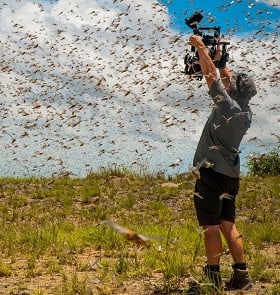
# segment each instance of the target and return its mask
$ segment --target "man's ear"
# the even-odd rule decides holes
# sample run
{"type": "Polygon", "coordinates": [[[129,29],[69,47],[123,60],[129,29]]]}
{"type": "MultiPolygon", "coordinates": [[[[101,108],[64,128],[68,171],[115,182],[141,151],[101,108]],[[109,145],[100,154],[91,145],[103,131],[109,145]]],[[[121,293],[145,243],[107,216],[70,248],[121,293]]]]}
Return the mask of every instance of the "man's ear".
{"type": "Polygon", "coordinates": [[[230,97],[235,100],[237,97],[237,93],[238,95],[237,90],[235,86],[235,82],[234,85],[232,81],[229,86],[226,90],[230,97]]]}

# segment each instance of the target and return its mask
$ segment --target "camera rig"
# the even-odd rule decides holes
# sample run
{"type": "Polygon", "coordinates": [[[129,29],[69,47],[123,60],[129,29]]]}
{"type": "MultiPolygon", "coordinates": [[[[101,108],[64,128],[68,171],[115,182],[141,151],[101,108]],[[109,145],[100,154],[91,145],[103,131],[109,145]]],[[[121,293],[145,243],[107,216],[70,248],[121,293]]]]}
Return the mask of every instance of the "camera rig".
{"type": "MultiPolygon", "coordinates": [[[[230,42],[224,41],[220,41],[220,26],[208,27],[198,27],[198,23],[199,24],[203,17],[200,10],[195,13],[185,20],[186,25],[192,29],[195,35],[201,36],[203,42],[208,49],[210,57],[213,60],[219,45],[222,45],[221,60],[215,63],[216,66],[221,68],[225,65],[229,58],[227,51],[227,47],[226,46],[230,44],[230,42]],[[205,32],[206,31],[210,34],[206,34],[205,32]]],[[[191,46],[191,53],[187,53],[184,59],[185,69],[184,73],[188,75],[193,75],[199,80],[203,79],[202,78],[201,68],[199,62],[199,56],[197,51],[194,46],[191,46]]]]}

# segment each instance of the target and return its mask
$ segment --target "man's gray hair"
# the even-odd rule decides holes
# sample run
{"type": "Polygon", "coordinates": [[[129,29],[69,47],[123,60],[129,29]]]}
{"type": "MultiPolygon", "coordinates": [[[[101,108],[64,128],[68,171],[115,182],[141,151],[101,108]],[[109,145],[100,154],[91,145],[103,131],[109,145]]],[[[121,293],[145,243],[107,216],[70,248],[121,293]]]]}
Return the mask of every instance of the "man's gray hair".
{"type": "Polygon", "coordinates": [[[244,73],[239,73],[241,74],[234,74],[232,75],[231,84],[232,89],[230,95],[233,99],[235,99],[240,103],[247,105],[248,104],[250,99],[257,94],[257,92],[255,84],[252,78],[248,76],[248,75],[244,73]]]}

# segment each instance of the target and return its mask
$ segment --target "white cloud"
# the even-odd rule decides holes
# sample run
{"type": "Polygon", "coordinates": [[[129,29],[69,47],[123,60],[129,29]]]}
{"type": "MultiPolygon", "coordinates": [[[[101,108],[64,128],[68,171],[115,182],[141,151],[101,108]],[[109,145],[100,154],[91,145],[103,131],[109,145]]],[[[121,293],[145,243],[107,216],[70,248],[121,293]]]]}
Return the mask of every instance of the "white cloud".
{"type": "Polygon", "coordinates": [[[280,1],[278,0],[266,0],[260,1],[262,0],[256,0],[256,2],[262,2],[272,6],[280,7],[280,1]]]}
{"type": "MultiPolygon", "coordinates": [[[[191,81],[182,72],[184,67],[183,60],[187,47],[186,36],[179,36],[168,29],[168,18],[165,8],[154,1],[113,1],[60,0],[57,4],[40,6],[32,1],[9,1],[9,5],[2,5],[0,24],[0,32],[2,53],[0,81],[1,119],[0,143],[3,154],[0,164],[2,175],[48,175],[66,170],[82,176],[98,167],[118,164],[152,171],[168,169],[168,165],[178,158],[184,159],[177,171],[185,171],[191,163],[193,154],[203,126],[210,111],[210,103],[205,82],[191,81]]],[[[232,58],[231,67],[236,69],[244,68],[254,76],[259,89],[258,97],[254,99],[252,108],[255,114],[253,125],[242,145],[244,158],[249,152],[268,150],[277,145],[277,139],[273,134],[279,133],[279,103],[278,68],[279,44],[273,40],[261,41],[231,40],[233,46],[230,52],[232,58]]]]}

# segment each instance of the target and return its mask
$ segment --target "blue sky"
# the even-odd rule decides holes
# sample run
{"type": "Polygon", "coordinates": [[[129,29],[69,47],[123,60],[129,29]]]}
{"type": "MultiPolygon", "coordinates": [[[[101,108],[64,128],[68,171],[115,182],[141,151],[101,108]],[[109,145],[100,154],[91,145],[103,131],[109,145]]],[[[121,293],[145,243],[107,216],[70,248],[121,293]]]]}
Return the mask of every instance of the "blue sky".
{"type": "MultiPolygon", "coordinates": [[[[191,30],[185,25],[185,19],[192,15],[195,11],[202,10],[204,18],[201,22],[201,26],[220,26],[222,34],[235,34],[240,35],[261,30],[268,33],[275,33],[279,35],[280,23],[280,0],[263,0],[265,1],[247,0],[168,0],[157,0],[161,3],[167,6],[170,17],[172,21],[170,25],[172,29],[178,30],[183,33],[187,33],[191,30]]],[[[54,3],[59,1],[57,0],[41,0],[40,2],[54,3]]]]}
{"type": "Polygon", "coordinates": [[[208,1],[202,0],[191,0],[187,1],[177,0],[160,0],[161,3],[167,6],[170,15],[173,22],[172,27],[184,33],[190,29],[185,24],[185,18],[188,17],[198,10],[203,10],[204,19],[200,22],[201,26],[217,25],[222,27],[222,33],[228,34],[227,33],[229,29],[235,34],[240,34],[240,33],[256,31],[260,29],[267,32],[272,32],[277,30],[276,26],[278,22],[278,32],[279,30],[280,9],[274,5],[269,5],[262,2],[238,0],[237,1],[223,0],[208,1]]]}

